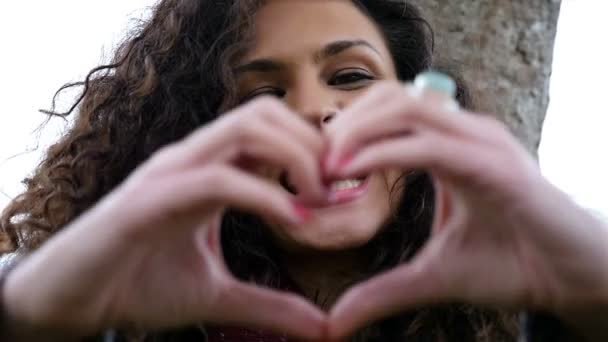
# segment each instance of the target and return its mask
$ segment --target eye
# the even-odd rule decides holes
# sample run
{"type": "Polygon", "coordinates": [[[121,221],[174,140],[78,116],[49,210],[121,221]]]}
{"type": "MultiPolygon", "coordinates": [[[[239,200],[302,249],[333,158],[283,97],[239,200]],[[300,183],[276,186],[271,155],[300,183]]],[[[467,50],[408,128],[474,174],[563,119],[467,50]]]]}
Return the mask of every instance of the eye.
{"type": "Polygon", "coordinates": [[[280,98],[284,97],[286,93],[283,89],[278,88],[269,86],[265,86],[265,87],[258,88],[252,91],[240,99],[239,103],[242,104],[251,100],[259,96],[266,95],[274,96],[280,98]]]}
{"type": "Polygon", "coordinates": [[[345,69],[338,72],[327,82],[331,86],[337,86],[343,88],[350,89],[348,90],[357,89],[363,87],[376,78],[367,71],[368,70],[357,68],[351,69],[345,69]]]}

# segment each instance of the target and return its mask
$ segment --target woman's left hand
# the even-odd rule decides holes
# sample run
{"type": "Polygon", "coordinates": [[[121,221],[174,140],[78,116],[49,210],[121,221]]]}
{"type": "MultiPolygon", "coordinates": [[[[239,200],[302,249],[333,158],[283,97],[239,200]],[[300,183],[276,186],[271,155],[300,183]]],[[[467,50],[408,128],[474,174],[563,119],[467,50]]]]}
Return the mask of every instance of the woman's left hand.
{"type": "Polygon", "coordinates": [[[343,177],[365,174],[372,170],[387,168],[424,170],[432,176],[436,192],[435,214],[431,238],[412,261],[349,290],[338,302],[330,314],[330,337],[343,338],[368,323],[402,311],[439,303],[460,302],[514,309],[529,308],[551,312],[576,325],[574,316],[602,311],[608,306],[608,229],[543,178],[534,160],[501,123],[494,119],[460,110],[454,101],[441,94],[395,83],[385,83],[374,87],[368,94],[336,118],[328,127],[331,149],[326,164],[327,175],[343,177]]]}

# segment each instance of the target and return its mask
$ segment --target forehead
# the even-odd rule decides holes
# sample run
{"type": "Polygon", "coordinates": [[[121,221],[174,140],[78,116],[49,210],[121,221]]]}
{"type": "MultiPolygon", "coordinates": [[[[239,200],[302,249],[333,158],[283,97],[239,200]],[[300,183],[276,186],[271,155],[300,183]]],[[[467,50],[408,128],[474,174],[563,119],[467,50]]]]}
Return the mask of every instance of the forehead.
{"type": "Polygon", "coordinates": [[[349,0],[268,0],[260,9],[255,17],[255,43],[252,50],[248,54],[248,58],[265,57],[286,57],[296,54],[303,54],[339,40],[365,40],[371,44],[383,54],[388,57],[389,53],[381,33],[373,21],[364,14],[349,0]]]}

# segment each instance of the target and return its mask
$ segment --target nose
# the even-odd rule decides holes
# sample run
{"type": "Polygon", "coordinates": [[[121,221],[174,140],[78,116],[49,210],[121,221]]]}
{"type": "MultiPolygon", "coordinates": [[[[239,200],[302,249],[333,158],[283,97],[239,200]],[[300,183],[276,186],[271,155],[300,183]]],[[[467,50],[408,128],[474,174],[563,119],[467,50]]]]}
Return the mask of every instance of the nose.
{"type": "Polygon", "coordinates": [[[329,111],[324,114],[320,115],[321,119],[320,125],[325,125],[329,123],[336,115],[336,111],[329,111]]]}
{"type": "Polygon", "coordinates": [[[314,84],[310,84],[306,87],[302,87],[292,92],[287,100],[291,108],[309,122],[321,129],[332,121],[336,116],[344,107],[343,99],[340,98],[340,94],[331,89],[328,89],[322,85],[314,84]]]}
{"type": "Polygon", "coordinates": [[[300,113],[306,120],[310,122],[317,127],[322,129],[326,126],[335,118],[338,113],[337,105],[333,107],[322,107],[318,109],[309,109],[305,111],[300,111],[300,113]]]}

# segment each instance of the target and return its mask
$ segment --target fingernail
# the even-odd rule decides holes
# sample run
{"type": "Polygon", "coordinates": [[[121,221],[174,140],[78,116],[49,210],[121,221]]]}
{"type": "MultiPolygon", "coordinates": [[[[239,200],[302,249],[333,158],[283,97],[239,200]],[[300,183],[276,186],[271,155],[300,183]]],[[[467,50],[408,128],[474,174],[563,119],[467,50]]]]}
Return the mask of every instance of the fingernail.
{"type": "Polygon", "coordinates": [[[353,160],[353,156],[347,156],[338,162],[337,167],[337,171],[342,171],[347,167],[350,165],[353,160]]]}
{"type": "Polygon", "coordinates": [[[333,158],[333,160],[329,161],[328,164],[327,168],[327,172],[330,176],[334,176],[338,175],[343,172],[343,168],[344,169],[351,163],[355,156],[351,155],[347,155],[341,159],[333,158]]]}
{"type": "Polygon", "coordinates": [[[298,218],[298,223],[305,223],[311,220],[313,216],[311,210],[302,204],[300,203],[294,202],[293,205],[294,210],[298,218]]]}

